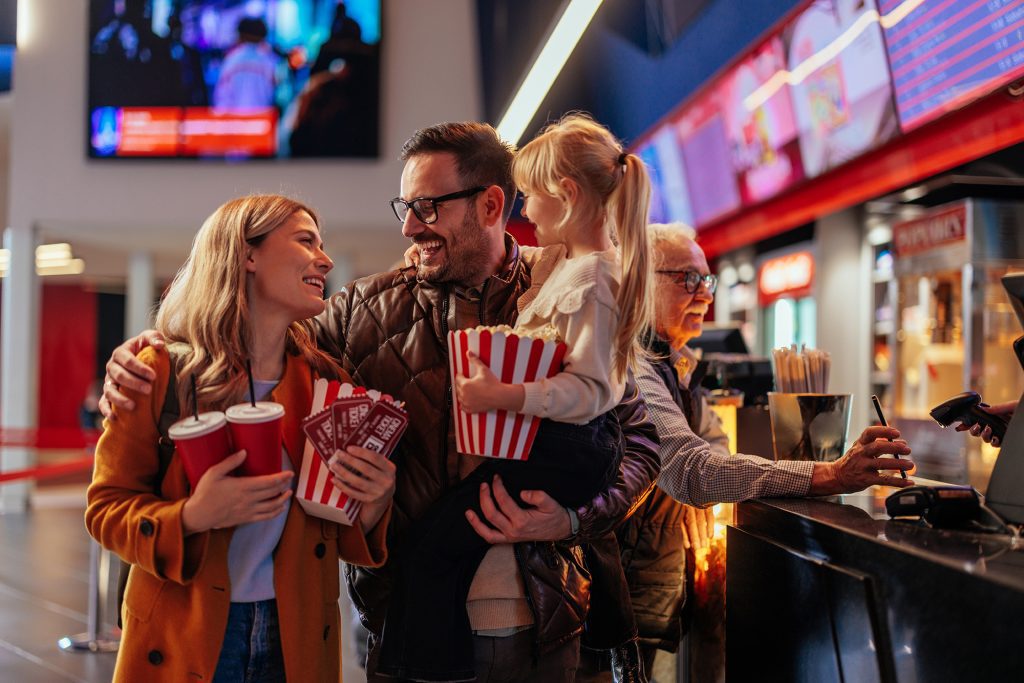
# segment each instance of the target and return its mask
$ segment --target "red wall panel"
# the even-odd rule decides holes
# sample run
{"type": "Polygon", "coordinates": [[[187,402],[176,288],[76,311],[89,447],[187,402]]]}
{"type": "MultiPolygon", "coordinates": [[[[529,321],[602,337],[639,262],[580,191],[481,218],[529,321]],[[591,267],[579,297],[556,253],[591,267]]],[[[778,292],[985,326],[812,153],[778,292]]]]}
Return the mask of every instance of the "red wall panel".
{"type": "Polygon", "coordinates": [[[96,295],[77,285],[58,285],[44,284],[42,288],[40,334],[39,429],[77,429],[79,425],[79,410],[89,386],[96,374],[96,324],[97,316],[96,295]]]}

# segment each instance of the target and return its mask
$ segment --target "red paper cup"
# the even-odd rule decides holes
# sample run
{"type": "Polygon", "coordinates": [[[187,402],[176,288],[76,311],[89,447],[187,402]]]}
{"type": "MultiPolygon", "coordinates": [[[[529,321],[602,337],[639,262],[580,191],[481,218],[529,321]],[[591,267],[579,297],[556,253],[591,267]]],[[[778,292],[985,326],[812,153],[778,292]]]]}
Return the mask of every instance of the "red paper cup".
{"type": "Polygon", "coordinates": [[[219,411],[199,413],[198,418],[191,416],[178,421],[169,428],[168,435],[175,444],[176,449],[182,461],[190,486],[194,489],[202,476],[211,466],[220,462],[231,453],[226,417],[224,413],[219,411]]]}
{"type": "MultiPolygon", "coordinates": [[[[560,372],[566,346],[563,342],[547,341],[498,331],[470,329],[450,332],[448,338],[450,368],[453,384],[457,376],[469,377],[468,351],[473,351],[503,383],[522,383],[551,377],[560,372]]],[[[460,453],[519,460],[527,460],[540,422],[538,417],[502,410],[471,414],[461,411],[456,393],[453,388],[453,398],[456,411],[456,434],[457,448],[460,453]]]]}
{"type": "Polygon", "coordinates": [[[237,472],[244,476],[256,476],[276,473],[282,471],[282,422],[285,411],[283,405],[272,402],[257,402],[254,407],[251,403],[238,404],[227,408],[226,416],[235,450],[247,450],[247,456],[237,472]]]}

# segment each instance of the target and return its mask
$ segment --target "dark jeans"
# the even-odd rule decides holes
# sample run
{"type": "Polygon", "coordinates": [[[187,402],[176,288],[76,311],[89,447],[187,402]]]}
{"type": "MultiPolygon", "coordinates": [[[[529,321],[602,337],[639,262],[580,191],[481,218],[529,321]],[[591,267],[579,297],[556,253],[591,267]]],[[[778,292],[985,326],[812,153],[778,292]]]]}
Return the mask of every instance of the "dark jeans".
{"type": "MultiPolygon", "coordinates": [[[[473,636],[472,640],[477,683],[572,683],[576,678],[580,655],[580,641],[577,637],[540,657],[535,657],[534,642],[536,635],[535,629],[531,628],[506,637],[473,636]]],[[[400,679],[368,673],[367,683],[395,683],[411,679],[400,679]]],[[[369,669],[373,668],[372,655],[369,669]]]]}
{"type": "Polygon", "coordinates": [[[275,599],[250,603],[231,603],[226,632],[212,683],[277,683],[286,681],[275,599]]]}
{"type": "Polygon", "coordinates": [[[489,459],[414,522],[393,560],[396,575],[382,634],[377,672],[394,677],[431,681],[474,680],[473,640],[465,605],[471,582],[489,546],[473,529],[464,516],[469,508],[482,517],[479,503],[480,485],[498,475],[509,492],[518,502],[522,490],[544,490],[563,506],[578,507],[606,488],[621,459],[622,443],[616,421],[602,416],[583,426],[543,420],[527,462],[489,459]]]}

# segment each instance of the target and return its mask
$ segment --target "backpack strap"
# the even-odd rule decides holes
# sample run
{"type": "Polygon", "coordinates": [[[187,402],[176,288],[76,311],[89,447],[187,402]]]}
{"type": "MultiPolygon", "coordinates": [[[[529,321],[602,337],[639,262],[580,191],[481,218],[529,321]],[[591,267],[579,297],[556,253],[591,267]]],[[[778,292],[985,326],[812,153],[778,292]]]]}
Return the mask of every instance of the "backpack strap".
{"type": "Polygon", "coordinates": [[[187,344],[181,343],[173,343],[166,346],[170,359],[170,369],[167,388],[158,424],[159,440],[158,444],[159,452],[159,464],[158,481],[161,485],[170,463],[175,449],[174,443],[169,437],[169,429],[180,417],[181,412],[177,392],[177,371],[184,358],[191,350],[187,344]]]}

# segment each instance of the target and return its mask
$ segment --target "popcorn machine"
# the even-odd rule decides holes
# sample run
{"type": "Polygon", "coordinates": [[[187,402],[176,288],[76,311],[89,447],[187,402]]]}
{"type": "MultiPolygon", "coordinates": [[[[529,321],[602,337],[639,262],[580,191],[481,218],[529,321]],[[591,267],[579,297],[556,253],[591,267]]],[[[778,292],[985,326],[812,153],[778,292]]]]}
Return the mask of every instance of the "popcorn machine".
{"type": "Polygon", "coordinates": [[[894,350],[890,417],[911,445],[919,476],[986,489],[997,451],[979,440],[938,426],[928,415],[930,408],[967,389],[976,390],[988,404],[1017,399],[1024,388],[1024,381],[1011,345],[1018,331],[1013,311],[999,280],[1005,273],[1024,270],[1024,204],[978,199],[967,199],[927,210],[922,216],[893,225],[893,274],[891,298],[895,308],[890,348],[894,350]]]}

